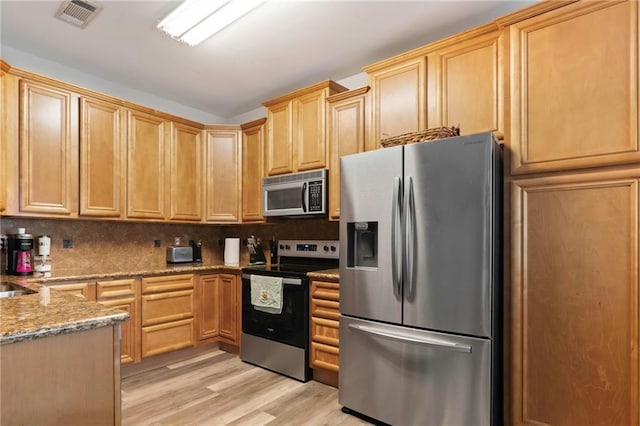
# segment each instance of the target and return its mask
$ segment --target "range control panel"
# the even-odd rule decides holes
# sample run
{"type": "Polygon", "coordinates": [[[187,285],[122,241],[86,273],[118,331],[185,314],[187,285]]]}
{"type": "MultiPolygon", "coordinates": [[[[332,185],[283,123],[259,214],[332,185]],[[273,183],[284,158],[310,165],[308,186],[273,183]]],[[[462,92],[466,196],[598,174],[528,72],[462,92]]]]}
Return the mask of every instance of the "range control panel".
{"type": "Polygon", "coordinates": [[[323,258],[330,259],[339,259],[339,240],[280,240],[278,243],[278,256],[299,257],[323,258]]]}

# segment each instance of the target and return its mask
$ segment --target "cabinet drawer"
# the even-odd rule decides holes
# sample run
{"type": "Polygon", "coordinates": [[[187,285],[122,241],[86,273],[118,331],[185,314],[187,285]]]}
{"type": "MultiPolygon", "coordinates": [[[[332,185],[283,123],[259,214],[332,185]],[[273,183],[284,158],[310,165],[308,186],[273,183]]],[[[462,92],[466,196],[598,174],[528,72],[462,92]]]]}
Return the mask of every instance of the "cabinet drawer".
{"type": "Polygon", "coordinates": [[[193,289],[155,294],[147,295],[142,296],[142,326],[157,324],[172,321],[193,317],[194,295],[193,289]]]}
{"type": "Polygon", "coordinates": [[[311,361],[312,367],[322,368],[330,371],[339,372],[339,349],[336,347],[330,346],[315,342],[312,342],[311,347],[311,361]]]}
{"type": "Polygon", "coordinates": [[[320,281],[311,281],[311,297],[317,299],[321,299],[330,300],[338,302],[339,300],[339,283],[328,282],[320,281]]]}
{"type": "Polygon", "coordinates": [[[187,319],[142,328],[142,358],[193,346],[194,342],[194,319],[187,319]]]}
{"type": "Polygon", "coordinates": [[[311,307],[310,312],[312,317],[316,317],[325,318],[337,321],[339,320],[340,313],[339,310],[339,303],[335,301],[330,301],[318,299],[311,299],[311,307]]]}
{"type": "Polygon", "coordinates": [[[97,300],[96,299],[96,286],[91,283],[73,283],[69,284],[51,285],[49,286],[56,291],[62,291],[73,294],[78,297],[93,301],[97,300]]]}
{"type": "Polygon", "coordinates": [[[339,347],[339,321],[312,317],[311,320],[311,337],[312,341],[334,346],[339,347]]]}
{"type": "Polygon", "coordinates": [[[141,288],[142,294],[188,289],[193,289],[194,285],[193,274],[186,274],[184,275],[180,275],[162,276],[142,278],[141,288]]]}
{"type": "Polygon", "coordinates": [[[101,281],[97,282],[96,289],[96,293],[98,301],[113,298],[124,298],[135,297],[136,293],[136,279],[121,279],[123,280],[101,281]]]}

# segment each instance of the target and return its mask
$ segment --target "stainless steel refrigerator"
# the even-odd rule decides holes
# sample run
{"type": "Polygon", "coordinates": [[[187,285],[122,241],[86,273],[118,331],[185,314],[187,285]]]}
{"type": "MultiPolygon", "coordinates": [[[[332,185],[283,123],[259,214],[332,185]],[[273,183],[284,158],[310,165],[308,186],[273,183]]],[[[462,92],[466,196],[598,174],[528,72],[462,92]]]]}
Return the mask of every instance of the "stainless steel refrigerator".
{"type": "Polygon", "coordinates": [[[496,425],[502,423],[501,266],[501,150],[491,132],[382,149],[343,157],[341,161],[340,270],[340,346],[339,401],[344,408],[393,425],[496,425]]]}

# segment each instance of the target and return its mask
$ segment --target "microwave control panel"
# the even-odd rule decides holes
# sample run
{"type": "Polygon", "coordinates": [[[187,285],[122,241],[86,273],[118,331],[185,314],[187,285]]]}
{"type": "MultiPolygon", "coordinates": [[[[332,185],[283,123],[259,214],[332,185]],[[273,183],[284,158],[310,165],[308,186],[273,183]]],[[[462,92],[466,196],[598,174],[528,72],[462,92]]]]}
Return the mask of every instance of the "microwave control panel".
{"type": "Polygon", "coordinates": [[[309,212],[323,212],[323,196],[324,198],[323,189],[323,181],[311,181],[308,183],[309,199],[309,206],[308,208],[309,212]]]}

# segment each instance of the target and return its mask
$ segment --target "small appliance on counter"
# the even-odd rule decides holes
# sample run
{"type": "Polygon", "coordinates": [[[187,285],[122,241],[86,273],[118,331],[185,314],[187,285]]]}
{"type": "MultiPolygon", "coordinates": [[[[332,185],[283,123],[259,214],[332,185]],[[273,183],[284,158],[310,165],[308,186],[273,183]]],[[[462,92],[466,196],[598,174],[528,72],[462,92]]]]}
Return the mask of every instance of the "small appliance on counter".
{"type": "Polygon", "coordinates": [[[33,254],[34,242],[33,235],[25,233],[25,228],[18,228],[17,233],[8,236],[7,269],[7,273],[11,275],[17,275],[24,276],[33,274],[33,254]]]}
{"type": "Polygon", "coordinates": [[[174,245],[167,247],[166,255],[166,259],[167,263],[171,264],[184,263],[192,263],[194,258],[193,253],[194,251],[192,246],[182,246],[180,237],[175,237],[174,241],[174,245]]]}
{"type": "Polygon", "coordinates": [[[50,255],[51,243],[51,238],[46,235],[42,235],[37,237],[38,243],[38,256],[35,257],[37,261],[35,265],[35,271],[46,274],[51,272],[51,267],[49,255],[50,255]]]}
{"type": "Polygon", "coordinates": [[[200,240],[191,240],[189,241],[191,248],[192,246],[192,262],[197,263],[202,263],[202,241],[200,240]]]}
{"type": "Polygon", "coordinates": [[[250,265],[262,265],[266,264],[266,258],[265,258],[260,238],[255,238],[252,234],[247,240],[247,247],[250,253],[250,262],[249,260],[250,265]]]}

